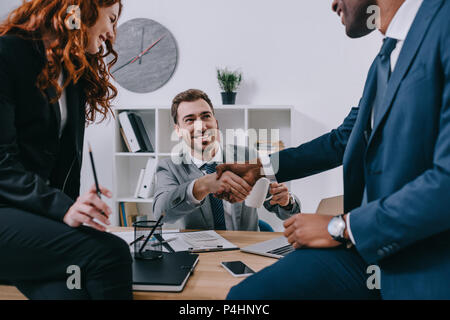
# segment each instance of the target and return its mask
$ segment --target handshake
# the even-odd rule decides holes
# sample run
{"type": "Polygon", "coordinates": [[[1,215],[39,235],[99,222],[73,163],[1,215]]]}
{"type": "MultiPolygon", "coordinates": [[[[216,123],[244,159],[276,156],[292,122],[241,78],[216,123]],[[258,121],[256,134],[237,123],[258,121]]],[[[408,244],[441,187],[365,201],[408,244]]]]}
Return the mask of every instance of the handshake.
{"type": "MultiPolygon", "coordinates": [[[[231,164],[221,164],[216,167],[216,172],[202,177],[197,180],[194,185],[193,192],[194,197],[198,200],[204,199],[207,195],[212,193],[216,197],[220,199],[225,200],[231,203],[242,202],[247,198],[256,182],[262,177],[261,171],[262,165],[258,158],[257,163],[231,164]]],[[[283,184],[271,183],[269,191],[272,196],[270,203],[272,205],[288,206],[290,197],[288,188],[283,184]]]]}

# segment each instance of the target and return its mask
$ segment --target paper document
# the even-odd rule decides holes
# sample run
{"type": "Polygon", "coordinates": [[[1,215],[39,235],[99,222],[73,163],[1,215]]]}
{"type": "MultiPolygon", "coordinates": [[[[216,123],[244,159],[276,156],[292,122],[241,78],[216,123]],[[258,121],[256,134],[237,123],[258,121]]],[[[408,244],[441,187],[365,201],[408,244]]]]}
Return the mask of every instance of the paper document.
{"type": "Polygon", "coordinates": [[[169,245],[175,252],[184,251],[211,251],[232,250],[239,249],[237,246],[225,239],[213,230],[209,230],[207,231],[189,232],[166,234],[162,235],[163,239],[167,241],[170,239],[169,245]],[[172,238],[176,237],[176,239],[172,238]]]}

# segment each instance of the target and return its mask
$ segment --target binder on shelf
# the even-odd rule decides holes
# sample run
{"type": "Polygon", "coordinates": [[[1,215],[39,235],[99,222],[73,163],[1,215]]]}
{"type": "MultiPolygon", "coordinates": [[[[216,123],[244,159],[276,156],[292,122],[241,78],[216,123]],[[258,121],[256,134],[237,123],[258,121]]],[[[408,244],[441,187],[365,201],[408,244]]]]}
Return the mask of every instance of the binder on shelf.
{"type": "Polygon", "coordinates": [[[155,182],[154,177],[156,169],[156,159],[152,158],[149,158],[146,166],[140,189],[138,196],[140,198],[147,199],[151,197],[153,195],[155,186],[155,182]]]}
{"type": "Polygon", "coordinates": [[[126,146],[128,152],[132,152],[131,146],[130,146],[125,134],[123,128],[120,128],[120,132],[124,142],[126,146]]]}
{"type": "Polygon", "coordinates": [[[125,138],[125,142],[132,152],[136,152],[141,151],[141,148],[137,137],[133,128],[127,112],[121,112],[119,115],[119,119],[121,127],[122,127],[125,138]]]}
{"type": "Polygon", "coordinates": [[[163,251],[161,259],[147,260],[133,259],[133,290],[140,291],[153,291],[176,292],[180,292],[183,290],[199,259],[199,255],[185,252],[167,253],[163,251]]]}
{"type": "Polygon", "coordinates": [[[134,195],[135,198],[138,198],[139,196],[140,189],[141,187],[145,172],[145,169],[141,169],[140,173],[136,187],[134,195]]]}
{"type": "Polygon", "coordinates": [[[141,117],[136,113],[130,112],[129,115],[130,120],[133,128],[134,129],[140,145],[141,147],[141,151],[146,152],[154,152],[154,149],[152,143],[151,143],[149,135],[146,130],[141,117]]]}

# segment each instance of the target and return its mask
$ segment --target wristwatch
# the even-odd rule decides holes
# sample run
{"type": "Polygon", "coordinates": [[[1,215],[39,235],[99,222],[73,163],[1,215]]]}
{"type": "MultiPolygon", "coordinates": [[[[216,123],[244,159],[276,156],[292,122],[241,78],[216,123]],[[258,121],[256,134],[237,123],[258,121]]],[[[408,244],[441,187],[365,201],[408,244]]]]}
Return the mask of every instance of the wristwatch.
{"type": "Polygon", "coordinates": [[[345,236],[346,223],[343,217],[345,215],[343,214],[332,218],[328,225],[328,231],[331,237],[335,240],[347,246],[347,249],[349,246],[349,242],[351,245],[351,243],[347,238],[346,240],[345,236]]]}

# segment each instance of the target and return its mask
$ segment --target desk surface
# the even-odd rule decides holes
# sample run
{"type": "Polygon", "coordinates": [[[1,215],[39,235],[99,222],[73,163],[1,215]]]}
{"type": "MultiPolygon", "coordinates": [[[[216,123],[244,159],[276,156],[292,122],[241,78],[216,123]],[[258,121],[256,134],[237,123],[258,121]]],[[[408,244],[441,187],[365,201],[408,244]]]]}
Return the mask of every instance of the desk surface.
{"type": "MultiPolygon", "coordinates": [[[[134,299],[139,300],[147,299],[164,300],[175,300],[179,299],[190,300],[207,300],[212,299],[221,300],[225,298],[231,287],[237,284],[244,279],[231,276],[219,263],[225,261],[241,260],[254,270],[258,271],[276,262],[278,260],[271,258],[245,253],[237,250],[235,251],[212,252],[199,254],[199,261],[192,276],[189,279],[184,290],[179,293],[157,292],[134,292],[134,299]]],[[[283,233],[263,232],[231,231],[215,231],[231,242],[239,247],[244,247],[248,245],[278,237],[283,233]]],[[[0,286],[0,300],[11,299],[24,299],[23,295],[14,287],[0,286]]],[[[129,228],[111,228],[111,231],[127,231],[132,230],[129,228]]]]}

